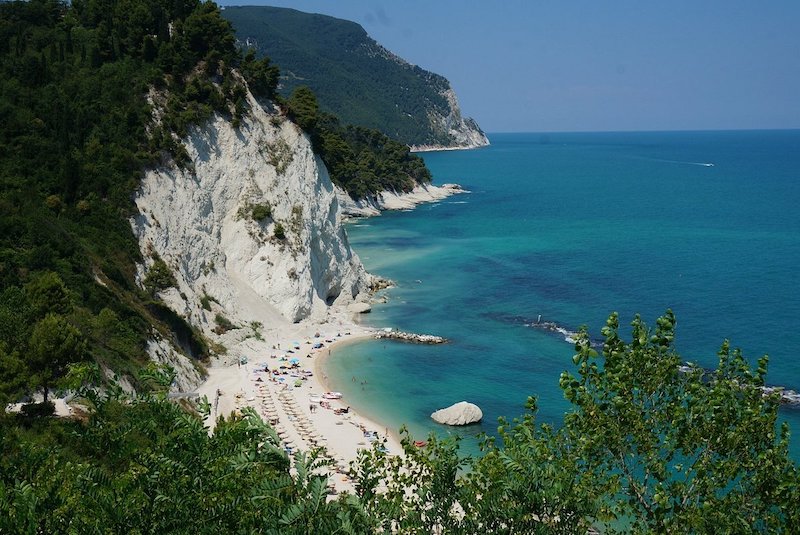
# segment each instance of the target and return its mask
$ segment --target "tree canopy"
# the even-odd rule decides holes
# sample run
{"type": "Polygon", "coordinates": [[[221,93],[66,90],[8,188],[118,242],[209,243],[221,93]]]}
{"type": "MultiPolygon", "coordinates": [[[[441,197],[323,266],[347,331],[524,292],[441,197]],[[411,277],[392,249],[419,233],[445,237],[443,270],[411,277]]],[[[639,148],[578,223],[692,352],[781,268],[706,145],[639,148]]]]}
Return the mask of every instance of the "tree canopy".
{"type": "MultiPolygon", "coordinates": [[[[142,292],[135,283],[136,265],[141,256],[128,219],[136,210],[131,197],[145,168],[174,161],[185,166],[188,157],[179,141],[189,127],[217,112],[236,120],[243,112],[244,84],[232,69],[239,68],[257,96],[274,97],[278,73],[266,58],[243,57],[236,47],[231,28],[214,3],[195,0],[79,0],[69,3],[53,0],[0,2],[0,207],[0,354],[7,363],[0,380],[0,400],[34,388],[32,362],[41,370],[44,329],[32,340],[34,326],[52,312],[80,332],[89,358],[120,373],[130,373],[146,361],[145,341],[153,328],[169,337],[172,330],[193,331],[177,314],[166,319],[157,303],[157,291],[173,284],[174,278],[165,263],[156,264],[146,281],[148,292],[142,292]],[[147,98],[162,107],[158,121],[147,98]],[[109,327],[109,317],[118,323],[109,327]]],[[[60,373],[36,374],[38,388],[47,387],[60,373]]],[[[59,359],[82,360],[85,355],[60,353],[59,359]]]]}
{"type": "MultiPolygon", "coordinates": [[[[275,432],[248,408],[241,417],[221,418],[210,435],[198,416],[165,399],[163,392],[172,376],[152,369],[140,383],[155,389],[127,399],[118,388],[82,391],[91,411],[85,420],[47,422],[22,416],[0,418],[4,433],[0,434],[0,532],[18,533],[58,531],[65,524],[80,532],[104,531],[139,533],[181,532],[346,533],[585,533],[592,527],[606,533],[794,533],[800,522],[800,473],[787,454],[788,432],[776,427],[778,401],[760,390],[766,371],[766,358],[754,369],[724,342],[717,370],[707,371],[684,365],[672,346],[675,318],[669,311],[652,330],[636,317],[630,342],[621,340],[617,315],[612,315],[603,331],[605,341],[601,355],[592,349],[585,329],[576,341],[575,371],[562,374],[561,386],[573,407],[559,427],[537,422],[536,401],[530,398],[527,413],[512,421],[500,420],[499,441],[486,437],[479,457],[462,456],[456,440],[432,437],[421,449],[404,433],[405,457],[389,456],[379,448],[363,452],[351,469],[356,491],[328,501],[325,463],[316,451],[287,456],[275,432]]],[[[91,375],[91,367],[76,367],[71,376],[79,383],[91,375]]],[[[197,408],[204,415],[208,403],[197,408]]]]}
{"type": "Polygon", "coordinates": [[[320,112],[316,96],[308,87],[301,86],[296,88],[286,103],[289,116],[310,135],[315,151],[319,153],[329,171],[331,180],[354,198],[358,199],[383,191],[409,192],[418,185],[431,182],[431,175],[421,158],[411,153],[407,146],[375,130],[357,126],[342,126],[338,118],[328,113],[320,112]]]}
{"type": "Polygon", "coordinates": [[[48,393],[54,381],[65,374],[70,363],[79,362],[85,358],[85,343],[80,332],[63,317],[51,313],[46,316],[34,326],[30,338],[28,354],[28,368],[31,373],[31,384],[42,388],[44,395],[44,402],[47,402],[48,393]]]}
{"type": "MultiPolygon", "coordinates": [[[[0,4],[0,304],[0,533],[154,533],[177,532],[352,533],[582,533],[596,525],[608,532],[664,532],[793,533],[800,524],[800,475],[788,455],[788,429],[777,426],[778,399],[762,392],[768,359],[753,367],[725,342],[715,371],[685,365],[673,347],[675,319],[670,311],[651,329],[638,317],[633,321],[630,341],[623,341],[616,314],[606,323],[602,353],[593,350],[585,329],[576,341],[575,370],[561,375],[560,384],[573,407],[559,427],[538,423],[534,398],[526,415],[500,424],[499,442],[487,437],[480,458],[461,457],[457,443],[432,437],[427,448],[416,448],[407,436],[405,457],[388,457],[378,449],[364,453],[353,469],[357,492],[327,501],[324,462],[317,452],[287,456],[273,430],[252,411],[220,421],[211,435],[202,423],[205,404],[187,408],[167,400],[163,390],[172,377],[146,367],[144,344],[153,329],[185,345],[187,354],[204,354],[206,345],[186,322],[157,299],[158,290],[175,282],[164,262],[149,273],[148,291],[136,287],[134,273],[141,254],[127,221],[133,210],[131,197],[144,167],[169,161],[189,165],[176,140],[214,111],[237,121],[243,113],[244,85],[232,69],[239,68],[262,98],[276,95],[277,70],[267,61],[239,55],[228,24],[213,3],[194,1],[35,0],[0,4]],[[47,395],[62,379],[78,389],[87,414],[75,419],[36,418],[29,414],[5,414],[5,402],[39,388],[47,395]],[[97,392],[102,367],[130,376],[139,394],[127,398],[113,381],[97,392]],[[154,122],[147,95],[166,99],[160,123],[154,122]]],[[[301,91],[285,105],[305,127],[337,182],[358,197],[385,188],[405,189],[430,178],[423,164],[399,143],[365,128],[346,126],[316,108],[314,93],[301,91]]]]}
{"type": "Polygon", "coordinates": [[[323,15],[306,13],[292,9],[263,6],[230,6],[222,13],[233,25],[239,40],[253,46],[258,56],[268,55],[282,70],[280,94],[288,98],[298,87],[307,86],[316,94],[322,111],[339,117],[344,125],[359,126],[380,131],[392,139],[407,145],[441,144],[446,146],[453,143],[446,125],[433,125],[430,116],[448,117],[451,107],[443,93],[451,87],[445,78],[408,63],[390,53],[369,37],[364,29],[356,23],[323,15]]]}

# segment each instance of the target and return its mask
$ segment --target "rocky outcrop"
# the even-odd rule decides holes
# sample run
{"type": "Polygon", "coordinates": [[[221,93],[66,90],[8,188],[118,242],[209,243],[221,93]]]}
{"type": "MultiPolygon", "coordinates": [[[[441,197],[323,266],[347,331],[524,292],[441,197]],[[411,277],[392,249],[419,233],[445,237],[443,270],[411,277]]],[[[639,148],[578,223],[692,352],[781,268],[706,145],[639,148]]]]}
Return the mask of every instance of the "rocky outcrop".
{"type": "Polygon", "coordinates": [[[170,392],[187,392],[196,389],[205,379],[193,362],[193,361],[178,351],[168,342],[155,332],[152,337],[147,343],[146,349],[150,359],[157,363],[171,367],[175,372],[175,378],[170,388],[170,392]]]}
{"type": "Polygon", "coordinates": [[[365,302],[357,302],[350,304],[347,308],[349,312],[356,314],[360,314],[367,313],[371,312],[371,308],[372,308],[370,304],[365,302]]]}
{"type": "Polygon", "coordinates": [[[431,418],[435,421],[441,424],[456,426],[467,425],[481,421],[483,415],[481,410],[477,405],[463,401],[451,406],[437,411],[431,414],[431,418]]]}
{"type": "Polygon", "coordinates": [[[413,152],[421,152],[443,150],[457,150],[470,149],[488,146],[490,142],[485,134],[474,119],[462,116],[456,94],[446,80],[446,88],[439,93],[447,100],[449,113],[445,115],[440,110],[433,108],[428,111],[428,116],[431,126],[437,138],[447,139],[449,143],[441,144],[411,145],[410,147],[413,152]]]}
{"type": "Polygon", "coordinates": [[[795,406],[800,406],[800,393],[790,389],[785,389],[782,387],[760,387],[765,396],[773,395],[777,392],[779,395],[780,402],[783,404],[795,406]]]}
{"type": "Polygon", "coordinates": [[[340,188],[336,187],[337,199],[341,208],[341,214],[346,217],[369,217],[378,215],[385,210],[410,210],[419,204],[438,201],[455,194],[469,193],[457,184],[444,184],[440,186],[429,185],[418,185],[410,192],[383,191],[377,194],[368,196],[362,199],[355,200],[340,188]]]}
{"type": "Polygon", "coordinates": [[[369,287],[370,277],[350,247],[342,226],[336,192],[320,159],[315,155],[307,138],[296,125],[262,106],[248,93],[249,112],[235,128],[227,118],[216,115],[203,125],[192,129],[183,143],[192,161],[182,169],[170,166],[147,171],[134,198],[140,213],[130,221],[146,262],[140,269],[140,281],[156,257],[167,263],[178,283],[159,295],[176,312],[208,333],[258,323],[268,326],[281,322],[324,318],[330,305],[347,304],[369,287]]]}
{"type": "Polygon", "coordinates": [[[389,329],[385,329],[375,333],[375,339],[387,339],[422,344],[427,344],[431,345],[447,343],[447,339],[440,336],[425,334],[410,333],[402,331],[398,331],[389,329]]]}

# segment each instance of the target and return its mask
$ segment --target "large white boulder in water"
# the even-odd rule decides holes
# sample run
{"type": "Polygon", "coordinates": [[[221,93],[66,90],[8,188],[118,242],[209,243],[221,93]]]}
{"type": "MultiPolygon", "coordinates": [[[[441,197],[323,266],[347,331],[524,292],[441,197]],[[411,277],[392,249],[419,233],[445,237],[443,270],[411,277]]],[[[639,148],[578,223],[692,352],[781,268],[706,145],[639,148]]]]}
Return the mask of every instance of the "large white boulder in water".
{"type": "Polygon", "coordinates": [[[466,425],[478,422],[482,419],[482,411],[477,405],[464,401],[462,401],[451,406],[437,411],[431,414],[431,418],[436,422],[447,425],[466,425]]]}

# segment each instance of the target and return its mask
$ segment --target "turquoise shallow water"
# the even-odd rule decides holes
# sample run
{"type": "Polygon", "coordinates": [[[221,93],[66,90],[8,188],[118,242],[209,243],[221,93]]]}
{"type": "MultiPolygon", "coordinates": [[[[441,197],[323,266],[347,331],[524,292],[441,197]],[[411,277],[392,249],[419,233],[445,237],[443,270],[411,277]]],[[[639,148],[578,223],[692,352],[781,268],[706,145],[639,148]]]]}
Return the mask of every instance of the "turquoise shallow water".
{"type": "MultiPolygon", "coordinates": [[[[442,335],[452,340],[441,347],[367,341],[341,349],[326,365],[331,382],[360,410],[395,429],[406,423],[416,436],[449,431],[428,419],[433,410],[464,399],[477,403],[485,413],[483,424],[458,431],[468,437],[495,430],[497,417],[521,415],[527,395],[538,396],[541,420],[557,423],[568,406],[557,385],[560,372],[571,367],[572,346],[561,337],[525,326],[539,316],[573,330],[585,323],[596,336],[610,312],[617,311],[626,325],[638,311],[650,325],[669,307],[678,317],[677,346],[683,357],[707,366],[716,365],[716,352],[725,337],[752,359],[770,354],[769,383],[800,390],[800,360],[797,356],[800,294],[796,287],[800,251],[800,131],[543,134],[492,134],[490,147],[472,151],[424,154],[436,183],[457,182],[472,192],[405,212],[393,212],[348,226],[351,243],[370,271],[395,280],[398,286],[388,291],[389,304],[376,306],[367,321],[372,325],[442,335]]],[[[781,410],[793,429],[792,456],[800,460],[800,410],[781,410]]]]}

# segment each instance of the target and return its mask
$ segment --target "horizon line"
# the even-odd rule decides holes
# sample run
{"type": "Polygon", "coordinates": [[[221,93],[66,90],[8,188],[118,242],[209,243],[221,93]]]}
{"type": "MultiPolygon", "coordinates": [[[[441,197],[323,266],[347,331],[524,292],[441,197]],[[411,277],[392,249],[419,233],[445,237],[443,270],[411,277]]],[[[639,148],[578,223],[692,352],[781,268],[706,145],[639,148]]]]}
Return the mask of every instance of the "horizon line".
{"type": "Polygon", "coordinates": [[[800,131],[800,127],[786,127],[784,128],[737,128],[683,129],[638,129],[606,130],[542,130],[538,131],[532,130],[485,131],[485,135],[494,134],[551,134],[614,133],[689,133],[712,132],[767,132],[790,131],[800,131]]]}

